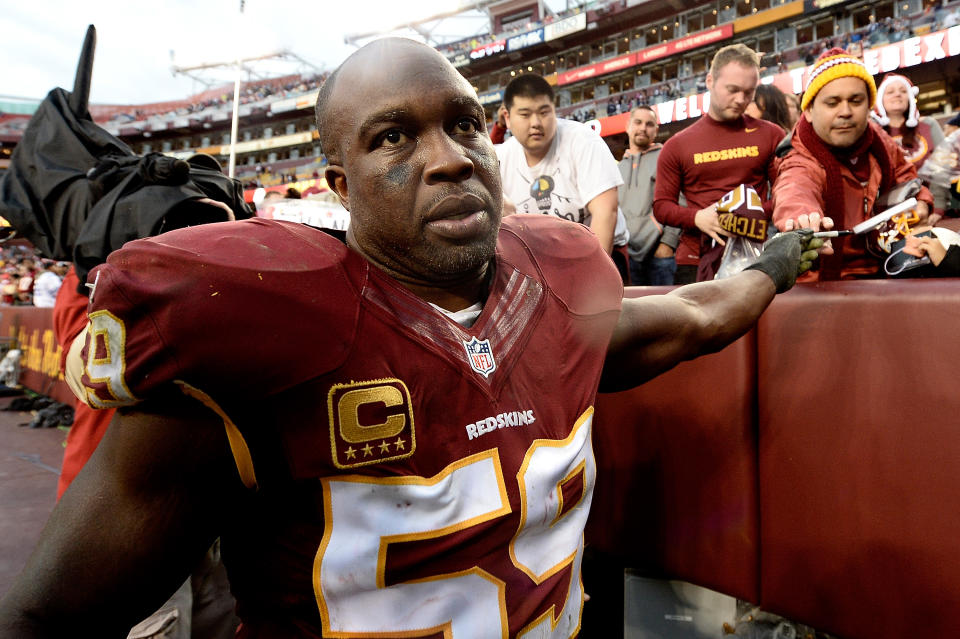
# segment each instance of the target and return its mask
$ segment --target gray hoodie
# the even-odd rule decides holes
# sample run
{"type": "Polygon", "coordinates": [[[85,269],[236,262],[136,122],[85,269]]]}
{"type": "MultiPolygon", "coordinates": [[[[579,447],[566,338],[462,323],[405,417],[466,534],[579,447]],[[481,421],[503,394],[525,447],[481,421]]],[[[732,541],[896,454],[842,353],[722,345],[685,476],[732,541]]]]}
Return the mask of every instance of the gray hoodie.
{"type": "Polygon", "coordinates": [[[654,217],[652,208],[658,156],[663,145],[655,143],[638,155],[625,155],[618,165],[625,184],[618,187],[618,195],[619,205],[626,219],[630,237],[628,245],[628,252],[634,261],[641,261],[654,251],[659,243],[663,243],[675,249],[679,241],[680,229],[676,227],[661,226],[654,217]]]}

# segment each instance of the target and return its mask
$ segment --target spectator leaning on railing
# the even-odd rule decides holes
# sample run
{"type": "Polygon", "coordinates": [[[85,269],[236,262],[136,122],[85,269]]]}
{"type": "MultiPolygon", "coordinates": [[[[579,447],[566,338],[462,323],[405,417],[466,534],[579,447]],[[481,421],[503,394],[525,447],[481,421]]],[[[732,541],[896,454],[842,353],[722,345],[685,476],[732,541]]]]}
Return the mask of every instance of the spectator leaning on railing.
{"type": "MultiPolygon", "coordinates": [[[[801,103],[803,111],[792,138],[777,150],[782,159],[773,190],[774,222],[782,232],[798,228],[831,228],[848,229],[871,216],[878,194],[917,177],[916,167],[906,159],[898,146],[879,125],[870,121],[869,113],[876,100],[877,91],[874,80],[861,60],[840,49],[831,49],[819,58],[811,71],[801,103]]],[[[848,236],[834,239],[834,255],[824,255],[819,273],[811,277],[822,279],[833,279],[874,276],[879,269],[879,262],[868,253],[865,236],[848,236]]],[[[917,196],[919,222],[926,219],[933,197],[924,186],[917,196]]]]}

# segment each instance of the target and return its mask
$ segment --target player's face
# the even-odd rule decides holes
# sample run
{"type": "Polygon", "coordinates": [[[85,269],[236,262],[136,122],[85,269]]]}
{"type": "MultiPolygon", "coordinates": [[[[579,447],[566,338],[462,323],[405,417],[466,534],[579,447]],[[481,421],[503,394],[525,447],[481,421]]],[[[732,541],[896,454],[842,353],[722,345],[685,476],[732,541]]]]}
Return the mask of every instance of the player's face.
{"type": "Polygon", "coordinates": [[[512,104],[507,114],[507,124],[512,134],[528,153],[541,159],[548,151],[556,133],[557,121],[554,105],[549,96],[543,95],[532,98],[519,96],[514,97],[512,104]]]}
{"type": "Polygon", "coordinates": [[[826,143],[833,146],[843,148],[851,146],[859,140],[868,126],[869,104],[868,90],[865,81],[854,77],[843,77],[832,81],[824,85],[807,108],[804,114],[820,138],[826,143]]]}
{"type": "Polygon", "coordinates": [[[456,282],[483,272],[493,255],[500,221],[502,197],[497,159],[484,125],[484,113],[470,84],[434,52],[412,45],[385,45],[376,59],[341,69],[330,107],[340,128],[340,166],[331,166],[326,175],[351,213],[348,243],[402,282],[431,285],[443,282],[456,282]]]}
{"type": "Polygon", "coordinates": [[[652,111],[645,109],[637,109],[632,112],[627,127],[627,132],[630,144],[632,150],[643,150],[650,146],[655,140],[658,130],[657,120],[652,111]]]}
{"type": "Polygon", "coordinates": [[[759,72],[756,67],[743,65],[737,62],[731,62],[719,68],[716,77],[708,73],[706,82],[710,95],[709,113],[715,120],[722,121],[734,120],[740,117],[752,101],[759,82],[759,72]]]}
{"type": "Polygon", "coordinates": [[[887,114],[904,114],[907,112],[909,105],[908,91],[906,87],[898,82],[894,82],[886,87],[883,96],[882,101],[884,109],[887,114]]]}

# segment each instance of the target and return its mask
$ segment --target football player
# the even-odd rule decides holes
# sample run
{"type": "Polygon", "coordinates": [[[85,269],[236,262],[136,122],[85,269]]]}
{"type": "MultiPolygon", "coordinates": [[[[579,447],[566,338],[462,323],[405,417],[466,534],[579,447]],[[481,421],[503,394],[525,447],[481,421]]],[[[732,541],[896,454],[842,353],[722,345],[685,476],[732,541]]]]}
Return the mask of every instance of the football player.
{"type": "Polygon", "coordinates": [[[356,51],[326,82],[316,104],[322,148],[330,163],[325,177],[352,215],[346,245],[303,225],[260,219],[195,227],[128,244],[94,272],[82,380],[87,403],[122,408],[93,457],[54,511],[24,572],[0,605],[0,637],[62,636],[97,627],[99,636],[120,635],[172,591],[218,535],[242,622],[239,637],[569,637],[577,634],[584,598],[580,577],[583,537],[596,471],[590,440],[596,391],[630,388],[686,359],[721,348],[747,331],[778,292],[792,287],[801,253],[800,235],[786,232],[770,243],[755,266],[726,280],[683,287],[665,296],[623,300],[619,274],[588,228],[548,216],[501,216],[501,190],[496,158],[473,87],[437,51],[413,41],[385,38],[356,51]]]}

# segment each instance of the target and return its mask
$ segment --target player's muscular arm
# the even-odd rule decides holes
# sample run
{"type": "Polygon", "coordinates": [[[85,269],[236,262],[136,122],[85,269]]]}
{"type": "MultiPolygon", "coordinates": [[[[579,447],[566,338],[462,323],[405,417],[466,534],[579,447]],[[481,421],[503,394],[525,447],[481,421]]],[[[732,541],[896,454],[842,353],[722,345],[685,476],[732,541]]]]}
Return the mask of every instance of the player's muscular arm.
{"type": "Polygon", "coordinates": [[[612,188],[594,197],[586,206],[592,217],[590,227],[607,253],[611,253],[613,248],[613,239],[617,218],[618,196],[616,188],[612,188]]]}
{"type": "Polygon", "coordinates": [[[97,450],[53,512],[26,567],[0,605],[0,638],[63,637],[91,631],[102,637],[124,637],[131,627],[156,609],[191,572],[219,532],[226,513],[235,511],[242,488],[220,419],[194,401],[176,397],[176,409],[167,404],[161,413],[135,412],[115,418],[97,450]]]}
{"type": "Polygon", "coordinates": [[[634,387],[673,367],[679,362],[721,349],[738,338],[750,329],[773,298],[776,292],[773,280],[762,272],[751,270],[730,278],[680,287],[667,295],[624,299],[621,315],[609,345],[600,386],[602,392],[611,392],[634,387]]]}

